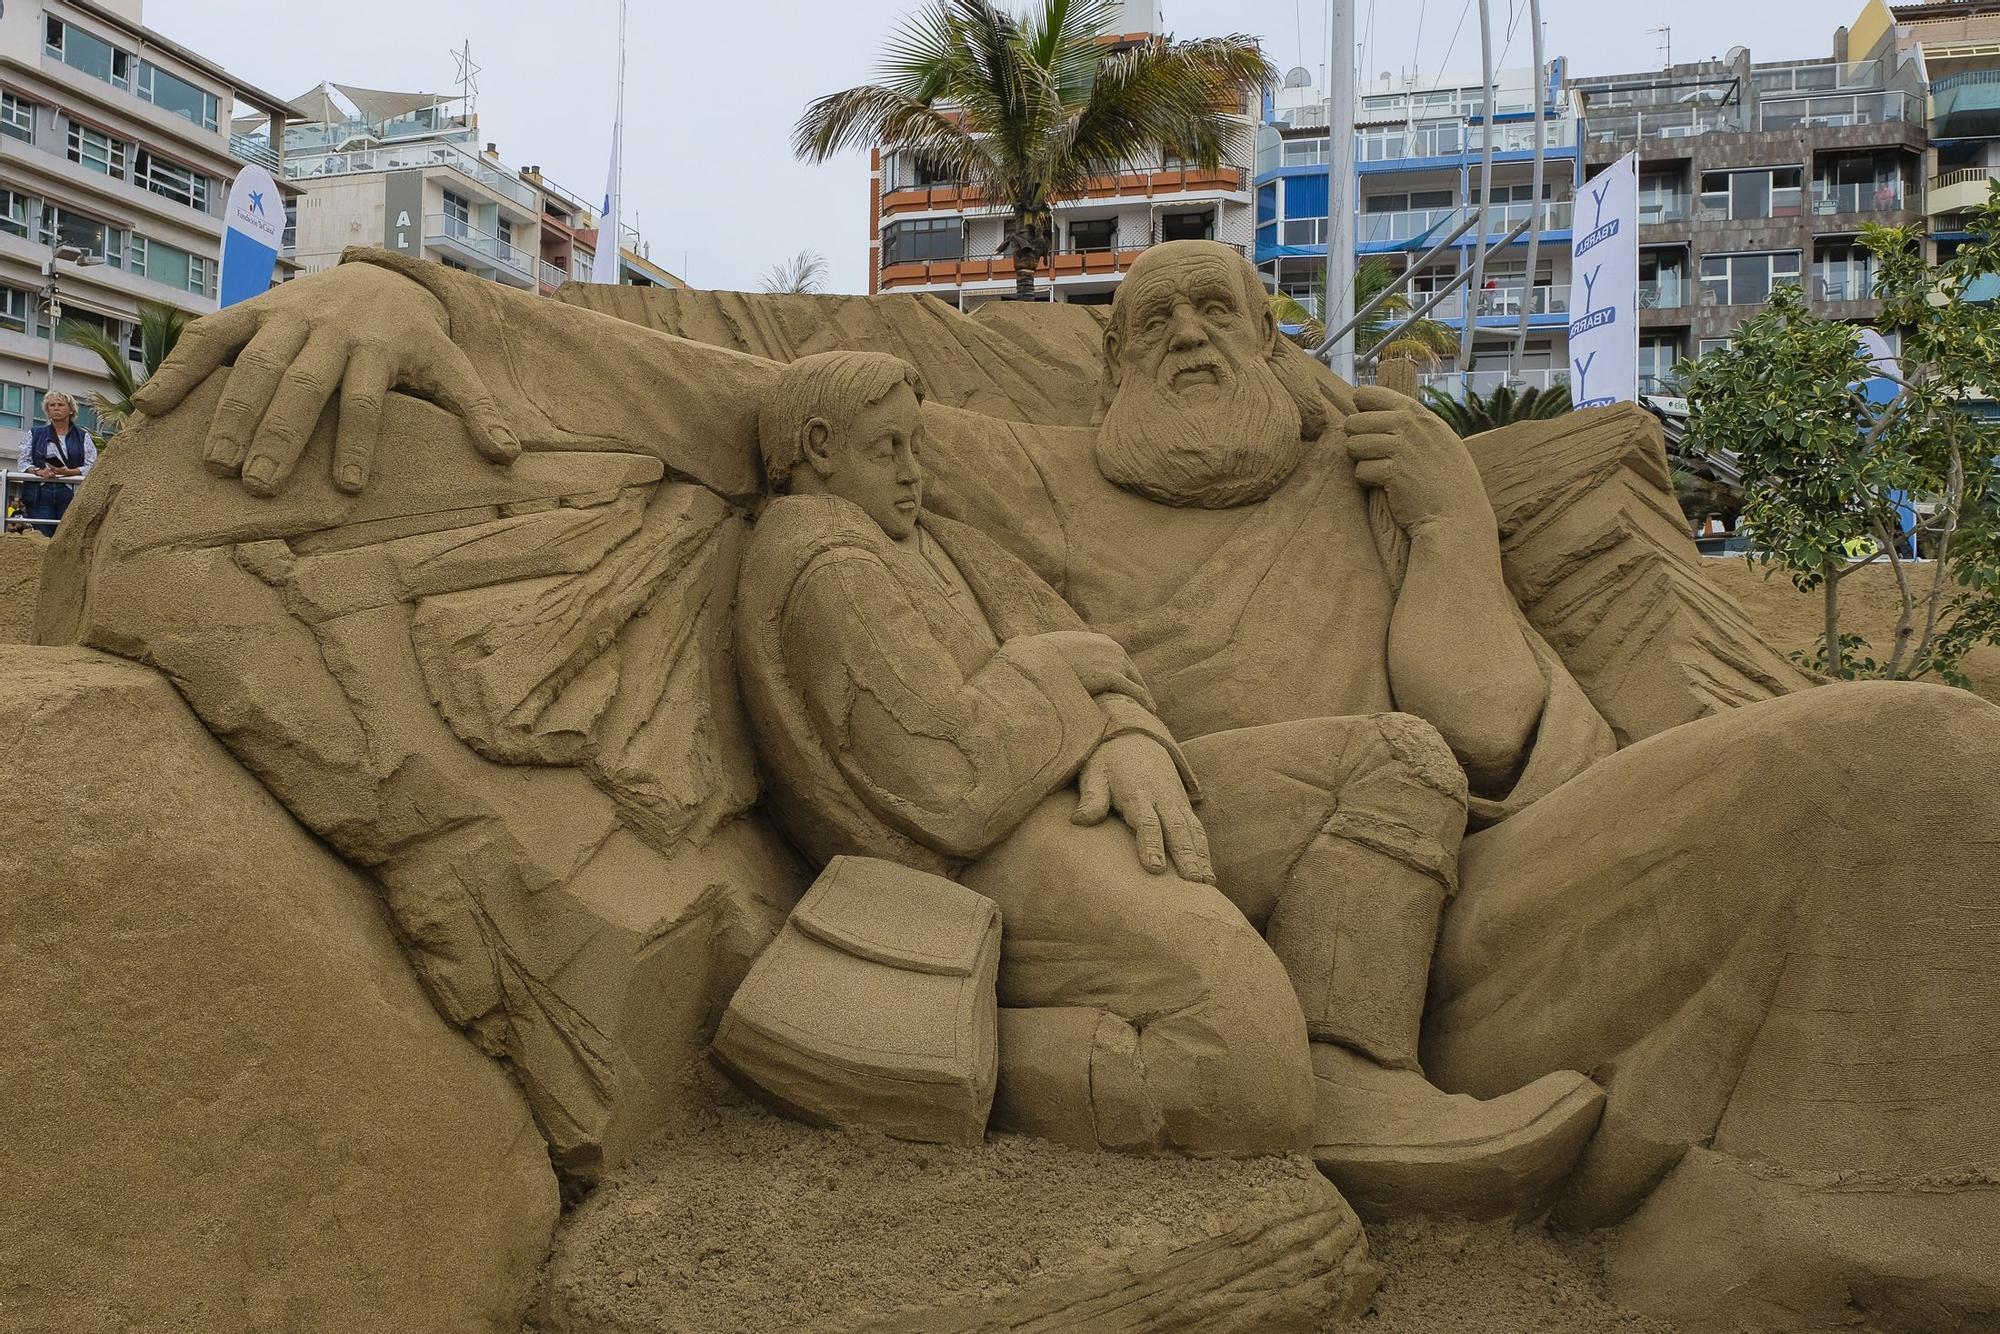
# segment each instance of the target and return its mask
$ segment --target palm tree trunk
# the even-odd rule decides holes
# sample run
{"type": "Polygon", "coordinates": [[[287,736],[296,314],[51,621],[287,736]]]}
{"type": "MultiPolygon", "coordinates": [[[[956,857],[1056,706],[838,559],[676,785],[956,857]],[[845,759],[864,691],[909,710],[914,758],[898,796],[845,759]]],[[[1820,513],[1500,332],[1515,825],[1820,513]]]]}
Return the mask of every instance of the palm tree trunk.
{"type": "Polygon", "coordinates": [[[1020,301],[1031,301],[1035,299],[1035,272],[1038,256],[1030,246],[1017,245],[1014,250],[1016,277],[1015,300],[1020,301]]]}

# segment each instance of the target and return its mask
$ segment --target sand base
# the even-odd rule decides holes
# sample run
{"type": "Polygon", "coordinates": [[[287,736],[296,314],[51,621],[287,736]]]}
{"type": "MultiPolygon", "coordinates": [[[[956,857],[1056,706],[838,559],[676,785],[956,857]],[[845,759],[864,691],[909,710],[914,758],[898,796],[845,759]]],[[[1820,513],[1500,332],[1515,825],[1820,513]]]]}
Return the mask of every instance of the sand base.
{"type": "Polygon", "coordinates": [[[546,1278],[542,1328],[567,1334],[655,1331],[857,1330],[1315,1330],[1360,1315],[1376,1280],[1359,1221],[1305,1158],[1219,1161],[1089,1154],[1018,1137],[995,1137],[971,1149],[928,1146],[799,1126],[749,1108],[727,1108],[699,1134],[657,1140],[636,1160],[610,1177],[561,1228],[546,1278]]]}

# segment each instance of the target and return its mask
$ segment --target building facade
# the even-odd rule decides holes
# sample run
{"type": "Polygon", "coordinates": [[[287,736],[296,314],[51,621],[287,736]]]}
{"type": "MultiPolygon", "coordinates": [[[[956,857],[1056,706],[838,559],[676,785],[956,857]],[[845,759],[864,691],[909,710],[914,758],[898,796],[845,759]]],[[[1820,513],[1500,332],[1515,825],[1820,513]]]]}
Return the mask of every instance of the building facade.
{"type": "Polygon", "coordinates": [[[1676,363],[1726,345],[1737,326],[1756,315],[1777,285],[1801,286],[1815,314],[1867,326],[1882,314],[1873,294],[1874,261],[1859,241],[1865,224],[1906,225],[1923,219],[1927,142],[1922,75],[1911,62],[1849,57],[1847,29],[1840,29],[1830,58],[1757,64],[1743,47],[1718,60],[1676,65],[1664,70],[1578,79],[1572,84],[1580,114],[1586,177],[1635,149],[1640,159],[1641,390],[1671,393],[1676,363]]]}
{"type": "MultiPolygon", "coordinates": [[[[1226,160],[1214,169],[1201,169],[1156,150],[1139,160],[1107,164],[1080,194],[1054,201],[1055,250],[1036,270],[1036,288],[1039,299],[1104,305],[1140,253],[1153,244],[1172,239],[1216,239],[1249,255],[1252,241],[1250,178],[1255,122],[1245,109],[1243,128],[1226,160]]],[[[876,150],[871,154],[869,182],[869,291],[928,293],[965,309],[1015,294],[1016,274],[1012,255],[1000,253],[1007,210],[931,170],[911,153],[876,150]]],[[[1128,0],[1113,45],[1139,40],[1161,31],[1155,5],[1128,0]]]]}
{"type": "MultiPolygon", "coordinates": [[[[1473,357],[1465,367],[1452,354],[1422,375],[1426,383],[1455,392],[1489,392],[1510,378],[1535,387],[1566,382],[1571,211],[1579,173],[1578,125],[1563,83],[1560,59],[1546,80],[1527,69],[1497,72],[1491,114],[1478,78],[1381,79],[1361,92],[1356,111],[1356,175],[1341,199],[1331,199],[1325,96],[1305,70],[1293,70],[1269,99],[1255,163],[1256,261],[1269,289],[1285,292],[1317,315],[1323,298],[1329,207],[1347,202],[1357,209],[1355,243],[1358,263],[1372,258],[1400,275],[1478,209],[1484,144],[1492,136],[1493,183],[1482,281],[1448,296],[1425,317],[1461,334],[1468,319],[1474,321],[1473,357]],[[1535,100],[1543,102],[1544,173],[1540,201],[1534,198],[1535,100]],[[1528,233],[1503,247],[1499,242],[1523,220],[1540,234],[1534,274],[1528,274],[1528,233]],[[1511,361],[1524,305],[1530,329],[1516,368],[1511,361]]],[[[1410,277],[1411,300],[1420,307],[1474,263],[1479,237],[1475,229],[1410,277]]]]}
{"type": "Polygon", "coordinates": [[[23,0],[0,7],[0,436],[36,422],[53,367],[54,384],[75,396],[86,425],[95,420],[88,397],[110,383],[97,356],[53,337],[58,317],[95,325],[125,346],[130,360],[138,362],[136,328],[142,301],[169,304],[199,315],[215,310],[227,195],[239,168],[266,155],[232,132],[232,118],[269,125],[291,114],[291,107],[142,25],[138,0],[106,5],[87,0],[23,0]]]}

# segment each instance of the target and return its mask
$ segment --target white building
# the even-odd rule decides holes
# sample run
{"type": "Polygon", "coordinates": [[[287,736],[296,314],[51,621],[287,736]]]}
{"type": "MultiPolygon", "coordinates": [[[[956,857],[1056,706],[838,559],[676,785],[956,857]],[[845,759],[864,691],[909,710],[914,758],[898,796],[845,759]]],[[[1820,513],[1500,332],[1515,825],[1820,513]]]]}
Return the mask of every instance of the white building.
{"type": "Polygon", "coordinates": [[[108,384],[102,364],[91,352],[52,340],[53,314],[98,325],[123,341],[137,362],[135,327],[141,301],[157,301],[202,314],[215,309],[226,197],[238,169],[258,152],[231,134],[232,115],[282,119],[289,106],[142,25],[140,0],[17,0],[0,6],[0,439],[38,419],[53,349],[55,384],[77,397],[86,425],[94,419],[88,396],[108,384]]]}

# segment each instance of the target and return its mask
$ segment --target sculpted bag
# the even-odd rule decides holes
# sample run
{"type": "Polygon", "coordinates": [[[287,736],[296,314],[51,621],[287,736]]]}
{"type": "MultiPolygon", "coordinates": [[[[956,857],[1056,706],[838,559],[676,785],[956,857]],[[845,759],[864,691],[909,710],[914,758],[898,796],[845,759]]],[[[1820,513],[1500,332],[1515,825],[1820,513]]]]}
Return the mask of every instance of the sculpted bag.
{"type": "Polygon", "coordinates": [[[997,1012],[995,988],[1001,933],[999,909],[991,900],[941,877],[870,857],[834,857],[734,994],[713,1041],[712,1056],[739,1084],[783,1114],[815,1124],[870,1128],[908,1140],[968,1144],[982,1139],[997,1083],[997,1012]]]}

